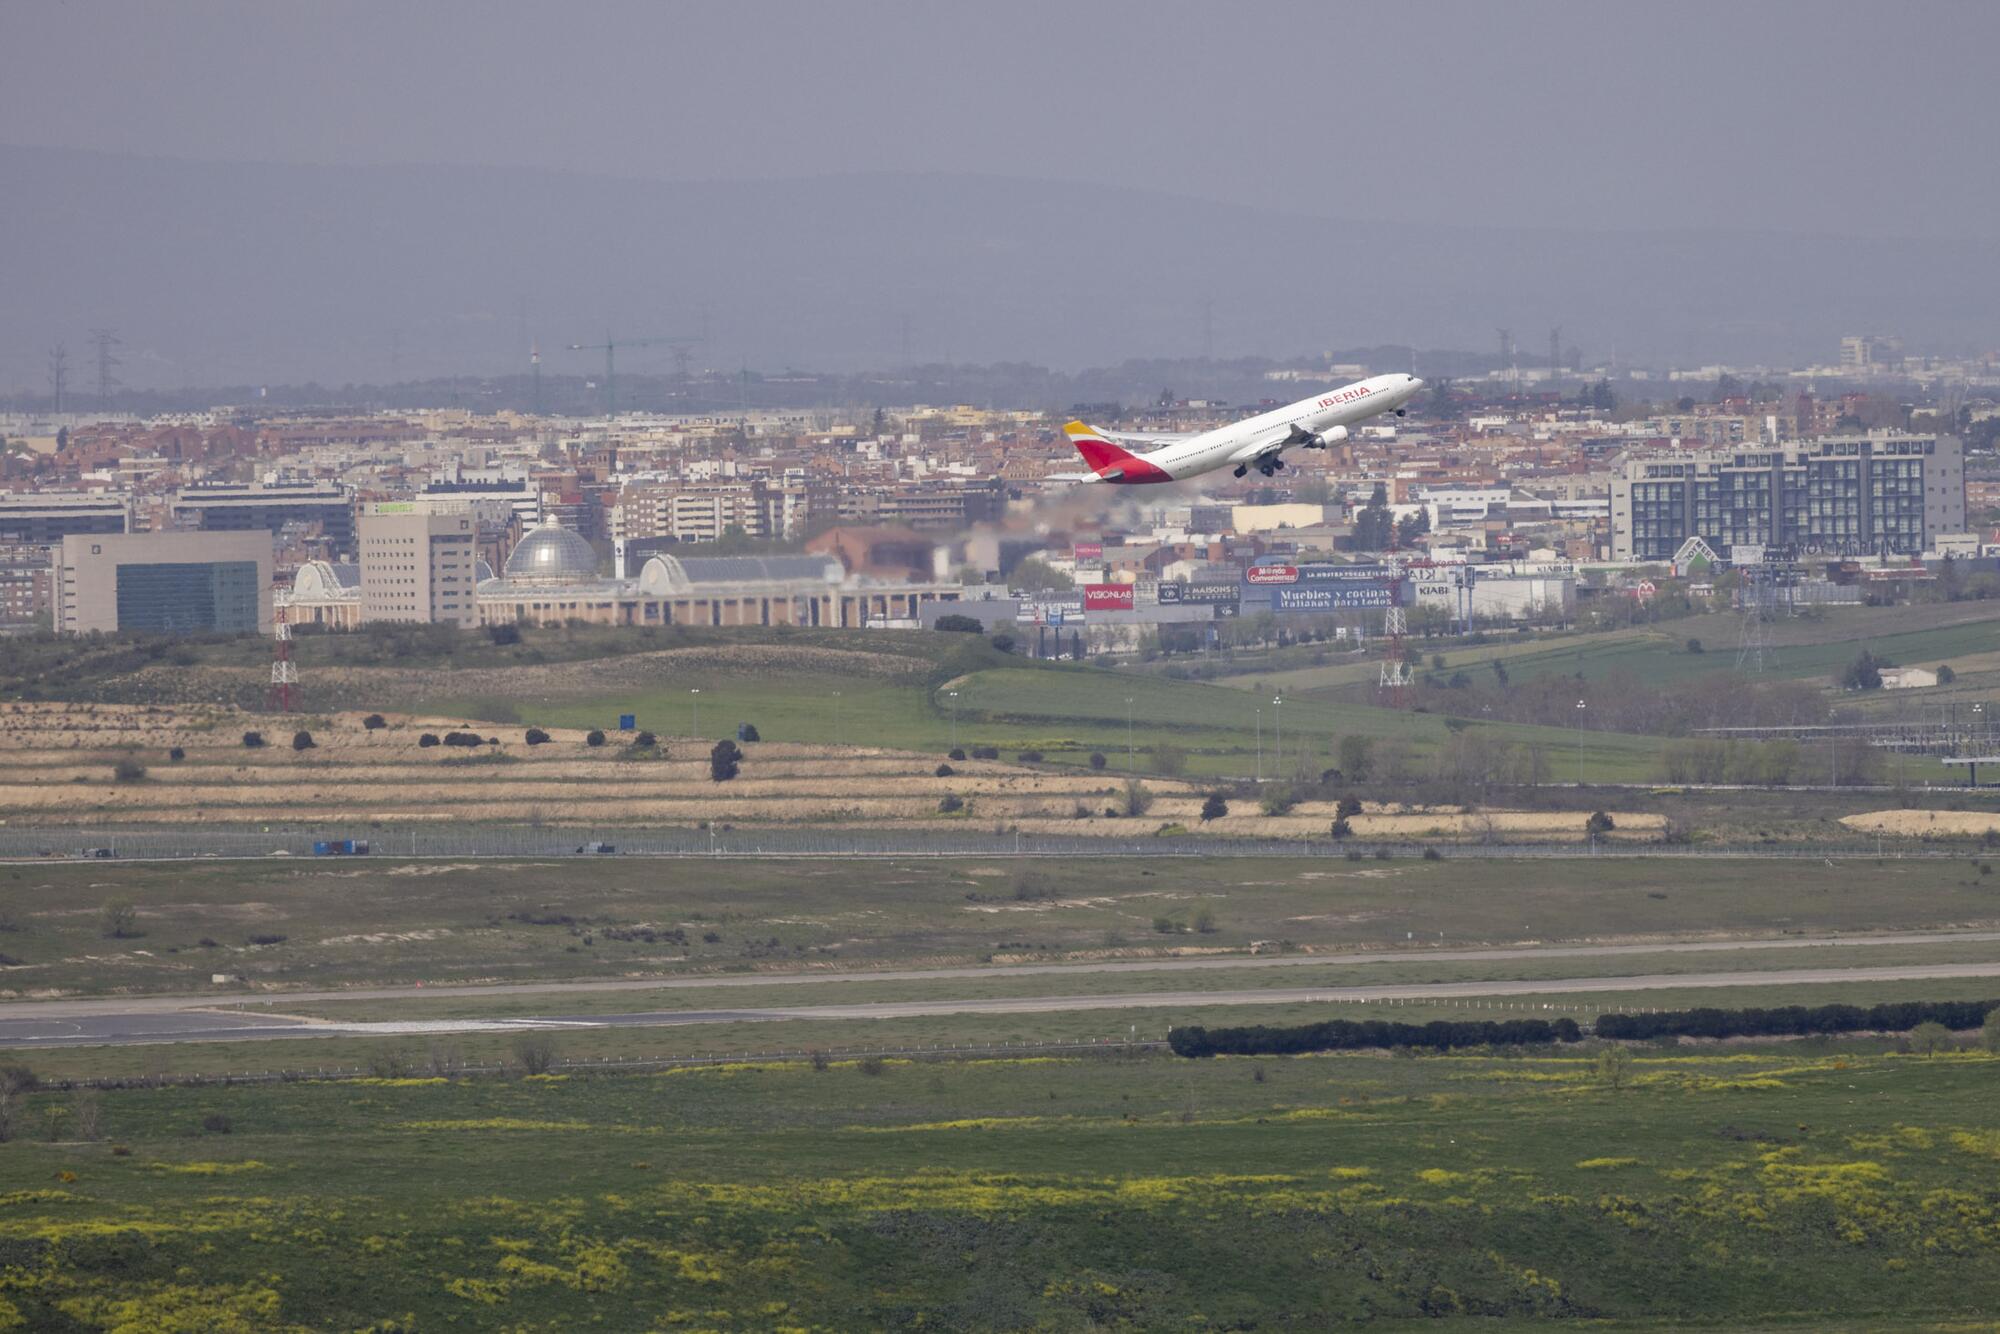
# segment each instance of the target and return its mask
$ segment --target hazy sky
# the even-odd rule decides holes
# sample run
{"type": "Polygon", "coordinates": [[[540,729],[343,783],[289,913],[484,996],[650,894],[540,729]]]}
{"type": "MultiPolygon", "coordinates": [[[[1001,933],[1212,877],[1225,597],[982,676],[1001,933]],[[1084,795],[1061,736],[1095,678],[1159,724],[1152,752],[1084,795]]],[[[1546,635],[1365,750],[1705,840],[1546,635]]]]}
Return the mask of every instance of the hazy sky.
{"type": "Polygon", "coordinates": [[[1050,207],[1089,208],[1093,180],[1344,216],[1618,228],[1720,227],[2000,239],[2000,174],[1990,159],[1995,107],[1989,66],[2000,45],[2000,3],[1861,3],[1247,3],[587,4],[570,0],[287,4],[17,0],[0,8],[0,142],[183,157],[292,162],[529,165],[665,179],[764,178],[875,170],[970,171],[1075,182],[1050,207]]]}

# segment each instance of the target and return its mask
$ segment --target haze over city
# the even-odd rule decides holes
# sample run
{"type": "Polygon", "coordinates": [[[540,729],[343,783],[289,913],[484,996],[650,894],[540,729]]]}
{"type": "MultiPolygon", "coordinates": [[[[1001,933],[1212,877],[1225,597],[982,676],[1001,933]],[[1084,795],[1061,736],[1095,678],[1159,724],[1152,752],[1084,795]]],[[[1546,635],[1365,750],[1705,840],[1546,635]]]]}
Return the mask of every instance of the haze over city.
{"type": "Polygon", "coordinates": [[[0,171],[10,183],[0,323],[0,392],[42,389],[47,346],[99,326],[121,331],[131,386],[374,382],[523,371],[530,341],[560,370],[572,341],[706,332],[703,365],[848,372],[928,362],[1026,362],[1069,371],[1142,357],[1297,357],[1344,346],[1490,349],[1495,328],[1564,325],[1592,362],[1802,364],[1854,328],[1922,330],[1913,350],[1958,354],[1990,340],[2000,296],[2000,181],[1962,147],[1985,118],[1983,57],[2000,27],[1991,8],[1833,4],[1627,8],[1614,24],[1563,5],[1201,6],[599,6],[125,5],[12,6],[0,21],[0,171]],[[1883,52],[1917,76],[1883,84],[1883,52]]]}

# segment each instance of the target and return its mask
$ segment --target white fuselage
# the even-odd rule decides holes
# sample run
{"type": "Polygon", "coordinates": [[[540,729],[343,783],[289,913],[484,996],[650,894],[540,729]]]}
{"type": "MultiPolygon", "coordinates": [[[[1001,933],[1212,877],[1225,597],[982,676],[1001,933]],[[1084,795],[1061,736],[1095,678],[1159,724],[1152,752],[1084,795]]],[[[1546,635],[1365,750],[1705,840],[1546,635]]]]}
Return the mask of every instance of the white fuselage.
{"type": "Polygon", "coordinates": [[[1179,441],[1140,456],[1178,481],[1220,468],[1249,464],[1279,447],[1293,425],[1310,435],[1322,436],[1339,428],[1346,428],[1375,415],[1404,407],[1425,385],[1414,375],[1397,373],[1372,377],[1179,441]]]}

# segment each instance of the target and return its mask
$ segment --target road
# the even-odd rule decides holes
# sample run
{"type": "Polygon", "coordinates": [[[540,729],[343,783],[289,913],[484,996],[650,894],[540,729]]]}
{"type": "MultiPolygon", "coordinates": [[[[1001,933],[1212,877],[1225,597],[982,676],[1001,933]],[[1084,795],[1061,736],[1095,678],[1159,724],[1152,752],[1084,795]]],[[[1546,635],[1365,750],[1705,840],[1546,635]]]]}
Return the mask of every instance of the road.
{"type": "Polygon", "coordinates": [[[1418,944],[1404,949],[1274,955],[1235,954],[1068,963],[954,966],[941,968],[783,972],[646,978],[549,980],[508,983],[301,990],[266,994],[216,993],[0,1002],[0,1042],[4,1041],[6,1021],[207,1010],[222,1008],[392,1000],[421,1005],[427,1001],[506,996],[663,991],[798,984],[923,982],[1034,976],[1313,967],[1329,968],[1419,962],[1499,962],[1557,958],[1589,958],[1735,951],[2000,942],[2000,931],[1951,931],[1723,939],[1643,944],[1434,948],[1418,944]]]}
{"type": "Polygon", "coordinates": [[[644,1011],[620,1014],[566,1015],[558,1013],[501,1020],[451,1019],[356,1023],[219,1010],[104,1009],[81,1015],[19,1014],[38,1007],[9,1005],[0,1021],[0,1046],[18,1049],[205,1041],[231,1041],[518,1031],[524,1029],[607,1029],[786,1020],[858,1020],[977,1014],[1010,1014],[1314,1003],[1412,1002],[1566,994],[1893,981],[2000,976],[2000,961],[1949,964],[1579,977],[1552,979],[1232,990],[1157,991],[1125,994],[953,999],[690,1011],[644,1011]]]}

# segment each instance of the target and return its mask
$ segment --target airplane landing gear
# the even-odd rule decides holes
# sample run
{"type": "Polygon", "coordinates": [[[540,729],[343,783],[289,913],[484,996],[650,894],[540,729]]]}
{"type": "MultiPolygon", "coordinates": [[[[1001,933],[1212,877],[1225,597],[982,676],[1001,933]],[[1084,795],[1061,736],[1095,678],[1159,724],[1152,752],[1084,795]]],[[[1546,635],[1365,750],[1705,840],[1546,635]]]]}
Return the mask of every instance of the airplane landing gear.
{"type": "Polygon", "coordinates": [[[1237,478],[1242,478],[1246,475],[1247,465],[1238,465],[1234,470],[1234,476],[1237,478]]]}
{"type": "Polygon", "coordinates": [[[1399,408],[1395,410],[1395,416],[1402,418],[1406,416],[1407,410],[1404,408],[1399,408]]]}

